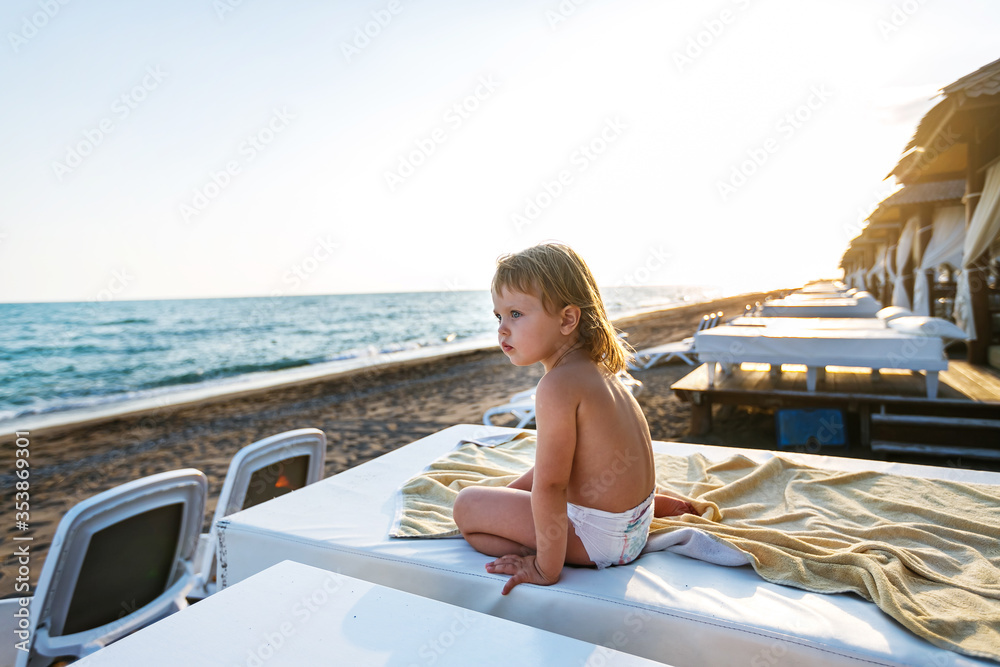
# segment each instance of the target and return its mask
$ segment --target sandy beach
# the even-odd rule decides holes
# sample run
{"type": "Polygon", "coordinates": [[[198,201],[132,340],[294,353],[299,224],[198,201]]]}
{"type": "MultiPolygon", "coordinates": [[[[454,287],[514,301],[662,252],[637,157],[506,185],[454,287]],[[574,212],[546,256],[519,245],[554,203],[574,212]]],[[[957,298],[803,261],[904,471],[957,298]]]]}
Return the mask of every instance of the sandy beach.
{"type": "MultiPolygon", "coordinates": [[[[12,522],[4,530],[4,543],[15,535],[32,535],[32,586],[36,581],[59,520],[76,502],[139,477],[190,466],[204,472],[210,481],[206,528],[232,456],[242,447],[261,438],[295,428],[315,427],[324,431],[329,439],[325,475],[335,474],[454,424],[480,423],[485,409],[505,402],[511,394],[533,386],[541,376],[542,367],[514,368],[497,348],[454,354],[446,357],[368,367],[363,370],[241,394],[30,432],[31,489],[31,517],[29,533],[18,532],[12,522]]],[[[654,440],[676,440],[747,447],[773,447],[773,432],[748,427],[747,417],[733,421],[721,415],[710,435],[694,438],[686,435],[690,409],[672,395],[669,386],[692,369],[685,364],[658,367],[635,375],[645,384],[640,399],[654,440]]],[[[703,315],[717,310],[734,316],[769,294],[754,293],[627,317],[616,322],[637,350],[690,335],[703,315]]],[[[5,508],[14,508],[13,444],[7,441],[0,452],[0,488],[5,508]]],[[[0,574],[0,597],[12,596],[16,566],[7,548],[0,574]]]]}

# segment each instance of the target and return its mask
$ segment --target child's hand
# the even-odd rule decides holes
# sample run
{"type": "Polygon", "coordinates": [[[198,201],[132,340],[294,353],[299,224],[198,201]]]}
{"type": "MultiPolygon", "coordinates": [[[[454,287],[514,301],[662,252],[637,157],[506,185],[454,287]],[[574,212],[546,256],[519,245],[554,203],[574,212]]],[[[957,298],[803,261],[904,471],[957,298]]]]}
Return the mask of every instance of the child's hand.
{"type": "Polygon", "coordinates": [[[486,570],[491,573],[512,575],[503,588],[502,594],[506,595],[517,585],[523,583],[529,583],[546,586],[558,582],[558,577],[553,579],[543,574],[537,567],[536,555],[522,556],[512,554],[503,556],[492,562],[486,564],[486,570]]]}

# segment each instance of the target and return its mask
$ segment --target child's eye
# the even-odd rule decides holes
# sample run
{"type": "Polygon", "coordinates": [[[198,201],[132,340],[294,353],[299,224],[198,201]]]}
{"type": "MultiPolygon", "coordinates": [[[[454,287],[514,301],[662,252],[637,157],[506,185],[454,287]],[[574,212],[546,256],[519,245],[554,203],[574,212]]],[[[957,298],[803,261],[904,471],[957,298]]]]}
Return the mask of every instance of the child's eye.
{"type": "Polygon", "coordinates": [[[495,318],[499,321],[497,322],[501,321],[501,315],[498,313],[494,313],[495,318]]]}
{"type": "Polygon", "coordinates": [[[515,319],[520,317],[522,314],[518,311],[511,311],[511,315],[512,319],[515,319]]]}

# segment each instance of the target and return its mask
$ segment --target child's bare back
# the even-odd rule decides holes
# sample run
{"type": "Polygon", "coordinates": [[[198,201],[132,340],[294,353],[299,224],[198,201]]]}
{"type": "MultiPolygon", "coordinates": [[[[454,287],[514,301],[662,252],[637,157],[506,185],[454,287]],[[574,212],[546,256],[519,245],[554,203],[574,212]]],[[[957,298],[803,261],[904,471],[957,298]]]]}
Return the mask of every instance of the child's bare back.
{"type": "Polygon", "coordinates": [[[576,440],[567,497],[569,503],[613,513],[623,512],[634,508],[644,501],[655,486],[655,473],[649,431],[645,418],[636,400],[615,375],[595,364],[581,351],[568,354],[561,364],[543,377],[536,391],[536,412],[543,429],[547,426],[548,400],[556,401],[574,411],[576,440]]]}

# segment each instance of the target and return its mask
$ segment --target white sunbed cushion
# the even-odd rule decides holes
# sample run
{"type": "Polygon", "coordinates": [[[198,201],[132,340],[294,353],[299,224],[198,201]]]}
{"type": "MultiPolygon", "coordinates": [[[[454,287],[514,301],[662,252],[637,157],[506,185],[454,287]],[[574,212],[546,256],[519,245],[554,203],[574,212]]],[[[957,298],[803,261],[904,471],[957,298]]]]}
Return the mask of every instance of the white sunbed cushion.
{"type": "Polygon", "coordinates": [[[898,332],[914,335],[936,337],[961,340],[965,340],[969,337],[960,327],[944,319],[926,316],[904,316],[888,321],[888,326],[898,332]]]}
{"type": "Polygon", "coordinates": [[[873,295],[866,291],[857,291],[852,297],[858,301],[876,301],[873,295]]]}
{"type": "Polygon", "coordinates": [[[914,316],[914,313],[908,309],[897,306],[890,306],[881,309],[876,313],[876,317],[887,322],[902,317],[914,316]]]}
{"type": "MultiPolygon", "coordinates": [[[[668,664],[713,667],[724,665],[895,667],[912,664],[939,667],[997,667],[997,663],[955,654],[922,641],[861,596],[818,594],[766,582],[750,567],[725,567],[668,552],[647,553],[631,565],[604,569],[565,568],[556,587],[520,586],[506,598],[499,594],[505,578],[483,570],[487,559],[461,539],[400,539],[387,537],[396,512],[396,495],[401,485],[465,438],[514,433],[512,429],[465,425],[449,428],[344,472],[223,519],[219,543],[228,553],[219,566],[223,588],[288,559],[609,647],[668,664]]],[[[987,484],[1000,484],[1000,474],[956,468],[920,466],[785,452],[781,455],[814,466],[849,472],[872,470],[892,474],[987,484]]],[[[769,460],[774,452],[657,441],[654,451],[682,456],[699,453],[714,461],[741,454],[755,461],[769,460]]],[[[403,664],[424,662],[396,653],[385,653],[403,664]]],[[[531,664],[571,664],[557,655],[531,664]]],[[[600,655],[588,665],[606,664],[600,655]]],[[[266,667],[280,661],[278,651],[266,667]]],[[[486,653],[483,663],[496,663],[486,653]]]]}

